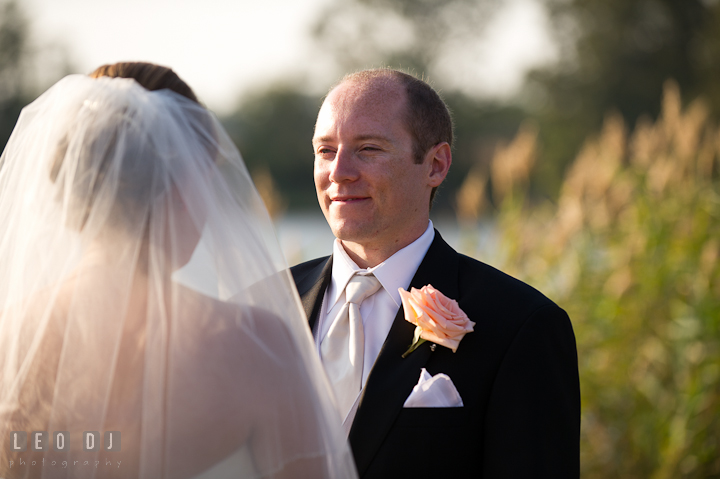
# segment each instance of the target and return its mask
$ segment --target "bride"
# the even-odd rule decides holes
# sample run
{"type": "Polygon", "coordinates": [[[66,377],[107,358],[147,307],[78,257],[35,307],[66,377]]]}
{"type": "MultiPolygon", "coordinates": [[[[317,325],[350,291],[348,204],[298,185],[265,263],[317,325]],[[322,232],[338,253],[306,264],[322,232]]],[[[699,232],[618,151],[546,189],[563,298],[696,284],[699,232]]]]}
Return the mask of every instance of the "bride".
{"type": "Polygon", "coordinates": [[[356,477],[352,460],[296,294],[273,234],[269,219],[238,152],[214,116],[199,104],[191,89],[170,69],[146,63],[122,63],[99,68],[91,76],[69,75],[24,109],[0,160],[0,416],[0,477],[85,477],[170,478],[203,477],[333,478],[356,477]]]}

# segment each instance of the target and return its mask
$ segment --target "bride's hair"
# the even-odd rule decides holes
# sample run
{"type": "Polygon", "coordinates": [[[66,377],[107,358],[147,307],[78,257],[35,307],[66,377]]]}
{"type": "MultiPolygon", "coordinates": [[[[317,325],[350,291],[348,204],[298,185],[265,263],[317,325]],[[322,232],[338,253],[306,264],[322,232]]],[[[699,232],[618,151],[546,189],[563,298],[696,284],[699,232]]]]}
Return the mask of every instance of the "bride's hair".
{"type": "Polygon", "coordinates": [[[88,75],[93,78],[98,78],[104,76],[114,78],[130,78],[135,80],[146,89],[150,91],[154,91],[162,89],[169,89],[191,100],[199,103],[198,99],[190,87],[170,68],[154,64],[142,62],[117,62],[119,63],[102,65],[88,75]]]}
{"type": "MultiPolygon", "coordinates": [[[[161,167],[153,160],[152,141],[138,124],[137,111],[129,106],[119,109],[115,116],[99,115],[104,119],[100,123],[83,121],[85,131],[77,132],[72,122],[84,115],[98,115],[98,109],[84,103],[85,114],[79,114],[67,125],[68,131],[60,140],[50,166],[49,176],[53,183],[58,183],[60,196],[65,196],[65,187],[70,186],[72,207],[65,210],[67,225],[73,229],[82,230],[87,222],[88,216],[109,167],[112,157],[119,154],[124,158],[120,175],[120,188],[115,195],[120,209],[114,213],[120,217],[125,213],[132,212],[134,204],[148,202],[153,175],[151,170],[161,167]],[[70,167],[71,178],[62,178],[61,172],[69,151],[77,158],[78,163],[70,167]],[[122,131],[124,140],[123,144],[118,146],[118,134],[122,131]]],[[[171,69],[163,66],[141,62],[120,62],[99,67],[90,74],[91,78],[100,79],[104,77],[132,79],[147,91],[170,90],[200,105],[192,89],[171,69]]],[[[212,133],[213,129],[209,114],[203,108],[187,113],[192,115],[212,133]]],[[[206,153],[211,159],[215,152],[208,148],[206,153]]]]}

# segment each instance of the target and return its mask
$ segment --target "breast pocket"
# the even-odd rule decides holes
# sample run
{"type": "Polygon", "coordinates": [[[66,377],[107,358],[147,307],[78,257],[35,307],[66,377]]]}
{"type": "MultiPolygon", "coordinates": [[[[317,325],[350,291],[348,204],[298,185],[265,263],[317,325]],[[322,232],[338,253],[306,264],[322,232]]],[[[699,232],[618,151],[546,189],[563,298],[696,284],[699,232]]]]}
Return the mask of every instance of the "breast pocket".
{"type": "Polygon", "coordinates": [[[453,408],[403,408],[396,419],[395,427],[410,428],[459,428],[467,425],[469,418],[469,414],[467,408],[463,407],[455,407],[453,408]]]}

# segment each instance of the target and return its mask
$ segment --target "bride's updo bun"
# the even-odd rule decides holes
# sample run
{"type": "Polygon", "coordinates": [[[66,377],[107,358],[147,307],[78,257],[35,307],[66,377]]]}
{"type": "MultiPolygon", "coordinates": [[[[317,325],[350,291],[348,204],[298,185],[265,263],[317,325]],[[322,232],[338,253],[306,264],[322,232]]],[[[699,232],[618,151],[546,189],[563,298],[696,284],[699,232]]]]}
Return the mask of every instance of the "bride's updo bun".
{"type": "MultiPolygon", "coordinates": [[[[211,114],[201,105],[193,91],[172,69],[150,63],[134,62],[124,62],[100,66],[88,76],[100,82],[116,81],[112,79],[132,79],[143,90],[150,92],[169,90],[183,97],[174,108],[171,103],[162,103],[161,110],[150,106],[129,88],[110,88],[100,87],[88,90],[87,99],[80,103],[74,103],[63,126],[64,130],[50,164],[49,178],[58,186],[58,198],[64,198],[63,214],[67,225],[76,230],[83,230],[102,187],[114,199],[112,215],[118,220],[139,214],[146,205],[165,190],[168,183],[159,179],[168,177],[170,169],[175,170],[176,178],[182,165],[171,162],[172,154],[167,152],[182,146],[166,142],[167,131],[176,121],[186,125],[188,133],[196,139],[191,143],[197,158],[207,158],[209,162],[215,162],[217,154],[217,134],[211,114]],[[108,174],[114,175],[110,184],[104,181],[108,174]],[[158,155],[166,159],[158,162],[158,155]],[[115,164],[114,174],[109,170],[115,164]]],[[[128,221],[116,221],[118,226],[127,226],[128,221]]]]}
{"type": "Polygon", "coordinates": [[[118,78],[132,78],[149,91],[154,91],[162,89],[169,89],[193,101],[199,103],[198,99],[190,87],[170,68],[154,64],[142,62],[117,62],[119,63],[103,65],[94,70],[89,76],[93,78],[105,77],[118,78]]]}

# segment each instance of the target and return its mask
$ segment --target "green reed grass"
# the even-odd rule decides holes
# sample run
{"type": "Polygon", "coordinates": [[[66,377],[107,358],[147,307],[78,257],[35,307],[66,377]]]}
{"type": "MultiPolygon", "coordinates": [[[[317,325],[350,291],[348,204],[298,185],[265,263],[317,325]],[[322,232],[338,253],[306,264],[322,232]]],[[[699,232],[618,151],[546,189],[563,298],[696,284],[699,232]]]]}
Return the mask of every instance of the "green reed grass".
{"type": "Polygon", "coordinates": [[[583,478],[720,478],[720,130],[709,121],[707,108],[700,99],[683,109],[677,85],[666,83],[662,114],[656,123],[642,119],[629,135],[620,116],[609,114],[599,137],[588,140],[569,170],[556,205],[527,202],[525,186],[536,156],[536,131],[525,125],[511,144],[498,149],[488,174],[472,169],[457,196],[457,212],[461,225],[478,220],[484,208],[486,178],[491,178],[501,254],[489,262],[539,288],[568,311],[573,322],[578,346],[582,396],[581,464],[583,478]]]}

